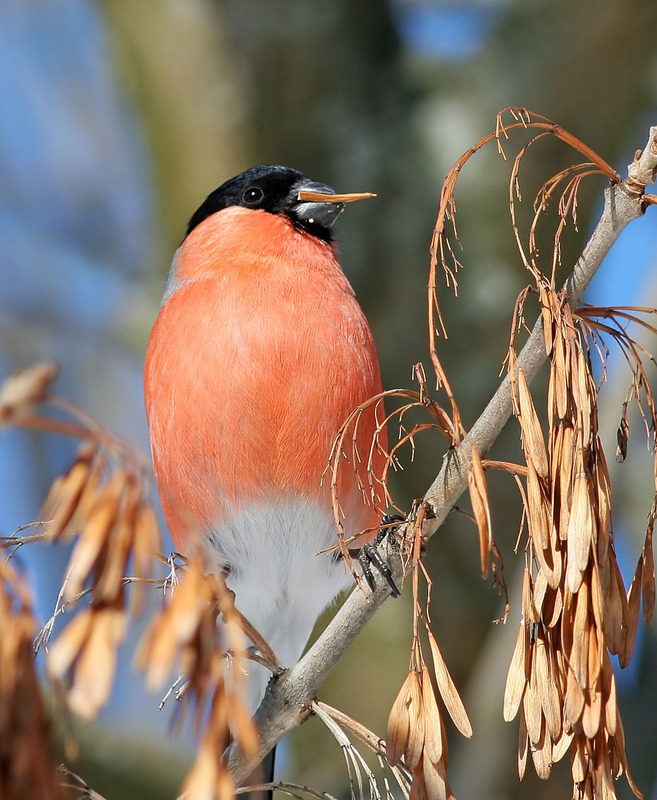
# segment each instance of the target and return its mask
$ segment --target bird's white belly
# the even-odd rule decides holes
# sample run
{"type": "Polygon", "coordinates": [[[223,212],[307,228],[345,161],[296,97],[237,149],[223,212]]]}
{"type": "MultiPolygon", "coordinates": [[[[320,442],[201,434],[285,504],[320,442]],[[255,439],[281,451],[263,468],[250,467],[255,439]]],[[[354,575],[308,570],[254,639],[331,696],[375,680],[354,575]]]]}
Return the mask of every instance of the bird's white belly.
{"type": "MultiPolygon", "coordinates": [[[[318,616],[353,579],[342,561],[336,561],[334,553],[314,554],[336,543],[335,523],[329,511],[308,500],[258,506],[242,511],[231,520],[217,527],[209,538],[209,550],[213,563],[227,570],[227,584],[234,593],[236,606],[268,643],[283,666],[290,667],[298,661],[306,645],[318,616]]],[[[260,703],[271,674],[268,669],[249,661],[248,704],[253,714],[260,703]]]]}

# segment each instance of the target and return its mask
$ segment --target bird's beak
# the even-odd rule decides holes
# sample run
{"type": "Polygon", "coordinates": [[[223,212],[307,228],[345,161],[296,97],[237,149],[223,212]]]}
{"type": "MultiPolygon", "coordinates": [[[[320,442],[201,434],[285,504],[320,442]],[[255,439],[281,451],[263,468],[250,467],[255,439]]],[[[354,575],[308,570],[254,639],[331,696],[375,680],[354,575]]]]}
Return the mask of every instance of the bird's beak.
{"type": "Polygon", "coordinates": [[[344,203],[347,203],[370,198],[376,197],[376,194],[368,192],[362,193],[336,194],[322,191],[304,190],[300,190],[296,199],[300,202],[344,203]]]}
{"type": "Polygon", "coordinates": [[[316,224],[324,228],[330,229],[344,209],[346,203],[369,198],[375,196],[370,193],[336,194],[330,186],[318,182],[308,181],[297,187],[296,202],[294,209],[294,214],[297,219],[306,224],[316,224]]]}

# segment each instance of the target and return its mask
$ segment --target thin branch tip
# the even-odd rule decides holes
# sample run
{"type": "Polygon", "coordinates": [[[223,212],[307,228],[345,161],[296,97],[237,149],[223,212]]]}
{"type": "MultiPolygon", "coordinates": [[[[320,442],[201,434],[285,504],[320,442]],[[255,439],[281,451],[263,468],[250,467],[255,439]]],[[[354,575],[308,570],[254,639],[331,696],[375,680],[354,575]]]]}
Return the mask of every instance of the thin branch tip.
{"type": "Polygon", "coordinates": [[[649,185],[653,184],[657,179],[657,126],[651,126],[648,140],[643,150],[637,150],[632,162],[628,167],[628,176],[624,183],[628,191],[639,197],[645,195],[645,188],[649,185]]]}

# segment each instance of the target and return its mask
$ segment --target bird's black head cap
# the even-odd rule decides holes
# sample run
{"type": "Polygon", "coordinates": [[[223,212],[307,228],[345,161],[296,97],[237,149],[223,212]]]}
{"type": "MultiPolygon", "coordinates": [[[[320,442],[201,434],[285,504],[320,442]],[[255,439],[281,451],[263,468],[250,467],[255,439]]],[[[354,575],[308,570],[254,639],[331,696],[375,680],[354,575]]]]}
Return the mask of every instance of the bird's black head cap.
{"type": "Polygon", "coordinates": [[[305,190],[335,194],[331,187],[312,181],[296,170],[276,165],[266,165],[253,167],[227,181],[210,194],[189,220],[186,237],[208,217],[228,207],[237,206],[287,216],[296,227],[330,243],[333,239],[332,226],[345,206],[341,203],[301,202],[298,198],[299,191],[305,190]]]}

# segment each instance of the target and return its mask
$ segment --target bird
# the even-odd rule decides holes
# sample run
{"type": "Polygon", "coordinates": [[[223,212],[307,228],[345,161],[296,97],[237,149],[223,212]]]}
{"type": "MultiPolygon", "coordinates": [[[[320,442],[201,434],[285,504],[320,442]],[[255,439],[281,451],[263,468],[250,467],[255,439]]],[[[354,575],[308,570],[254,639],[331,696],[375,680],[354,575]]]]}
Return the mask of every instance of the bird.
{"type": "MultiPolygon", "coordinates": [[[[340,264],[333,226],[348,202],[374,196],[369,193],[344,194],[293,169],[275,164],[254,167],[226,181],[208,196],[190,218],[184,238],[174,255],[162,302],[147,345],[144,387],[154,469],[163,512],[176,549],[186,555],[200,548],[234,594],[236,607],[272,648],[282,666],[290,667],[300,659],[318,617],[353,580],[349,570],[331,548],[337,542],[330,483],[325,474],[335,435],[352,410],[362,406],[355,444],[360,456],[343,465],[338,489],[345,535],[371,540],[380,525],[380,512],[363,491],[371,442],[378,435],[380,447],[373,448],[375,465],[387,443],[371,399],[382,392],[380,366],[371,329],[340,264]]],[[[250,662],[246,702],[251,714],[257,709],[272,674],[263,666],[250,662]]]]}

